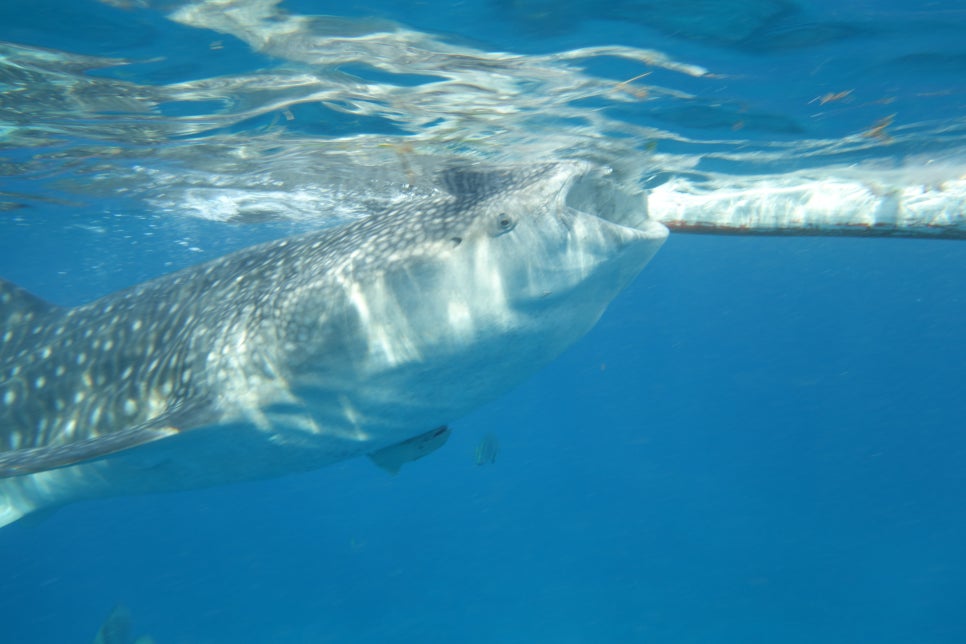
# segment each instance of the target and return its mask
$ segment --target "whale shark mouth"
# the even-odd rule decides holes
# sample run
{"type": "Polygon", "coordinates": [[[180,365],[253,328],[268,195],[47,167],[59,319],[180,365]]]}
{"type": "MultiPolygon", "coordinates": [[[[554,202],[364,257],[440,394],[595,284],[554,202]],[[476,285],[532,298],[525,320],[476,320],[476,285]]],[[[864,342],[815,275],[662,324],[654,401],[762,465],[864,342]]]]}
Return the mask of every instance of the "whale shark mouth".
{"type": "Polygon", "coordinates": [[[555,167],[546,187],[554,192],[551,208],[559,213],[559,227],[549,222],[533,227],[531,234],[536,238],[526,257],[528,285],[519,287],[518,306],[544,308],[561,304],[569,306],[575,301],[607,301],[634,278],[660,248],[669,232],[663,224],[648,218],[646,194],[635,186],[626,184],[598,166],[562,164],[555,167]]]}
{"type": "Polygon", "coordinates": [[[649,217],[646,194],[642,191],[623,186],[608,175],[598,172],[585,172],[576,176],[568,188],[564,200],[565,206],[618,227],[633,230],[636,236],[643,235],[649,238],[662,238],[668,234],[664,225],[649,217]]]}

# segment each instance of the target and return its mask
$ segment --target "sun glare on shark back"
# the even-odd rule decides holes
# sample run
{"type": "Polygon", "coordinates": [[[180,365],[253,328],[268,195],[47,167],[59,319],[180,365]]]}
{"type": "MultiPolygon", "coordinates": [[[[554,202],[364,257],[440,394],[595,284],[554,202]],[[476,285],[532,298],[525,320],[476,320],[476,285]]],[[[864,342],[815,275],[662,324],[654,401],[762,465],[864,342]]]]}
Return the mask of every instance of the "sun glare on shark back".
{"type": "Polygon", "coordinates": [[[365,453],[390,472],[442,446],[449,434],[447,424],[526,379],[590,329],[614,297],[637,275],[666,239],[666,227],[648,219],[644,197],[590,164],[570,162],[525,168],[448,170],[440,173],[438,194],[374,213],[346,225],[253,247],[72,309],[54,307],[9,283],[0,282],[0,478],[0,526],[35,511],[87,498],[200,487],[312,469],[365,453]]]}

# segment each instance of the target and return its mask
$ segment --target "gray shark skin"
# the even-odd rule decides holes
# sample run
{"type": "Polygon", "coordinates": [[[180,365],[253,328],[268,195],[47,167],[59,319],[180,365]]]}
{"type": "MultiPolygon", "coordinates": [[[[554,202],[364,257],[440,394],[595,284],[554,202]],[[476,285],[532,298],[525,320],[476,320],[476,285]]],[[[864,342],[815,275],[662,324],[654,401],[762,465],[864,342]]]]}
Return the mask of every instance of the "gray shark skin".
{"type": "Polygon", "coordinates": [[[455,169],[441,174],[439,196],[370,215],[343,226],[255,246],[71,309],[57,308],[6,282],[0,287],[0,526],[32,512],[87,498],[194,488],[312,469],[366,453],[395,468],[445,443],[444,427],[473,408],[505,392],[546,364],[593,326],[613,298],[637,275],[666,239],[667,228],[648,219],[643,195],[624,189],[602,169],[576,162],[506,170],[455,169]]]}

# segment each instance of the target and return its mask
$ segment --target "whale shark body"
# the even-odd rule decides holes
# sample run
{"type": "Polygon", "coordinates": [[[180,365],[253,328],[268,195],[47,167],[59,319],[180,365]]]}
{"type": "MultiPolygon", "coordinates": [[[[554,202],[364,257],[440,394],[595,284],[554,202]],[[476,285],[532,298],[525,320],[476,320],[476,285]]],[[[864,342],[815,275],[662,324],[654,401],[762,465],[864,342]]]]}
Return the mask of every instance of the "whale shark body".
{"type": "Polygon", "coordinates": [[[390,471],[439,447],[448,435],[447,423],[518,384],[591,329],[612,299],[637,275],[666,239],[667,228],[648,218],[644,196],[621,186],[602,169],[574,162],[511,170],[454,169],[440,173],[438,193],[337,227],[252,247],[71,309],[58,308],[5,281],[0,287],[0,526],[35,511],[87,498],[194,488],[312,469],[365,453],[390,471]]]}

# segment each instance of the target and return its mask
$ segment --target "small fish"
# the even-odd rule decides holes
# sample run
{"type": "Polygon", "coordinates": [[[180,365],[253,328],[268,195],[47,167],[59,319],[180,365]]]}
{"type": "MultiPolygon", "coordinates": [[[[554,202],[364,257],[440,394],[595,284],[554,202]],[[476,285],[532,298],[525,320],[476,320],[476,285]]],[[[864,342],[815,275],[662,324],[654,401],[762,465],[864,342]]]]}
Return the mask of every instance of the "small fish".
{"type": "Polygon", "coordinates": [[[100,628],[94,640],[94,644],[154,644],[154,640],[149,636],[143,635],[134,640],[131,635],[132,627],[132,621],[130,612],[124,605],[116,605],[100,628]]]}
{"type": "Polygon", "coordinates": [[[475,449],[475,461],[477,466],[495,464],[499,451],[499,442],[495,435],[491,433],[487,433],[480,441],[475,449]]]}

